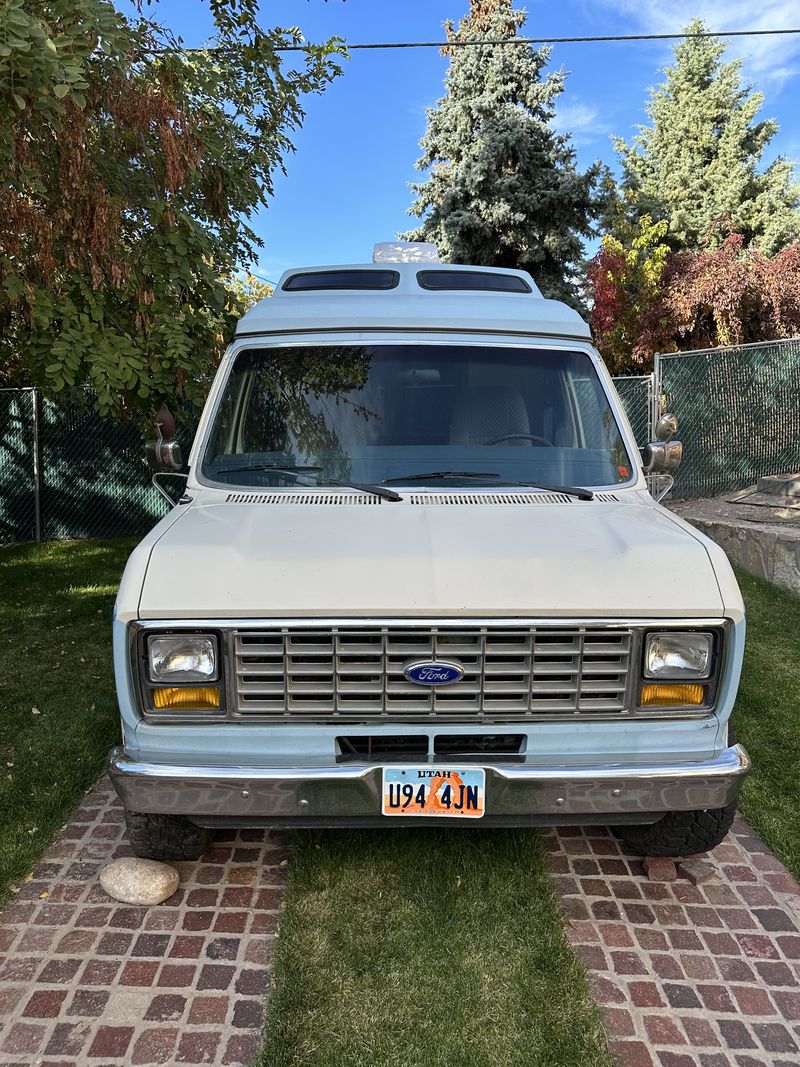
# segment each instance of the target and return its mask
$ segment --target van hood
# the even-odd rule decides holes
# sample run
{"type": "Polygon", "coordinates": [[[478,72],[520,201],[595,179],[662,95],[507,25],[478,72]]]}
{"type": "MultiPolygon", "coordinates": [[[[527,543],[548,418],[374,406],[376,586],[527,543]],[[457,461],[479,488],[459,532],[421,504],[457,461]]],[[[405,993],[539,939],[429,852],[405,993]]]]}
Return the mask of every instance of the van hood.
{"type": "Polygon", "coordinates": [[[138,607],[139,618],[392,617],[720,617],[725,609],[704,539],[659,506],[637,501],[473,505],[414,504],[407,498],[402,502],[371,505],[222,503],[189,505],[152,544],[138,607]]]}

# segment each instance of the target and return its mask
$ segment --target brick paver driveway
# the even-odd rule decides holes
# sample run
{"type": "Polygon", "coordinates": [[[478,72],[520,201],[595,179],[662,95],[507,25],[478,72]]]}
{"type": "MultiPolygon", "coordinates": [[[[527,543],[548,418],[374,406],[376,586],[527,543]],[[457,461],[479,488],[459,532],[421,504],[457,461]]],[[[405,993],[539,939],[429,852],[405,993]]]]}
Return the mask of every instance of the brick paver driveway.
{"type": "Polygon", "coordinates": [[[670,882],[652,882],[645,876],[641,860],[627,855],[617,840],[601,827],[543,831],[553,879],[568,919],[568,936],[588,971],[595,996],[603,1006],[614,1051],[625,1067],[799,1067],[800,1051],[800,886],[743,819],[737,819],[732,834],[707,857],[718,869],[718,878],[696,885],[685,878],[670,882]]]}
{"type": "MultiPolygon", "coordinates": [[[[5,1067],[120,1067],[124,1064],[250,1064],[259,1051],[262,1008],[269,978],[269,960],[286,873],[286,849],[279,837],[253,830],[218,838],[200,863],[180,863],[181,887],[172,899],[155,908],[132,907],[110,900],[97,883],[102,864],[129,851],[123,839],[122,811],[105,780],[83,800],[70,823],[0,920],[0,1066],[5,1067]]],[[[553,879],[567,918],[567,935],[589,971],[591,987],[604,1010],[613,1048],[624,1067],[799,1067],[800,1056],[800,886],[741,819],[731,837],[710,856],[719,876],[705,883],[649,881],[638,858],[627,856],[615,838],[602,828],[542,830],[553,879]]]]}
{"type": "Polygon", "coordinates": [[[249,1064],[259,1049],[264,996],[268,985],[270,945],[274,936],[286,870],[286,854],[279,837],[255,830],[218,838],[200,863],[176,863],[182,885],[172,899],[155,908],[135,907],[112,901],[98,885],[100,867],[113,858],[131,854],[123,840],[122,810],[105,779],[84,799],[70,823],[5,912],[0,927],[0,1063],[5,1067],[141,1064],[249,1064]]]}

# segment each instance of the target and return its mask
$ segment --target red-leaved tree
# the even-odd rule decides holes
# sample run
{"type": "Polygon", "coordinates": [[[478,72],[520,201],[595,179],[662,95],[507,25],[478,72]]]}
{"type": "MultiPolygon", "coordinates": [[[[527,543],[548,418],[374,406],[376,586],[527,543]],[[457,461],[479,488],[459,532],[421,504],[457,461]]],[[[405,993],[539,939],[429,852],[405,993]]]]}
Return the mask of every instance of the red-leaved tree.
{"type": "Polygon", "coordinates": [[[599,350],[614,373],[645,373],[651,369],[653,353],[696,349],[800,336],[800,243],[789,246],[772,256],[766,256],[753,246],[745,247],[742,235],[732,234],[716,249],[671,252],[661,243],[657,227],[645,218],[641,232],[627,249],[614,239],[607,239],[589,267],[589,279],[594,298],[591,324],[599,350]]]}

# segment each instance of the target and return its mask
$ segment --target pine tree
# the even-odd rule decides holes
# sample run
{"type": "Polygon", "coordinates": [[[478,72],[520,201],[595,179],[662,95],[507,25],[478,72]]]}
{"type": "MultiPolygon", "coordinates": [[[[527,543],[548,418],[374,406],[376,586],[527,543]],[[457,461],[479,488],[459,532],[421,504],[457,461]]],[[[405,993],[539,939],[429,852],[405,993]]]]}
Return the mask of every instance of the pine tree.
{"type": "MultiPolygon", "coordinates": [[[[435,242],[444,261],[528,269],[545,295],[580,306],[579,274],[583,258],[583,238],[593,235],[593,220],[601,214],[604,199],[598,191],[604,171],[599,163],[579,174],[569,136],[553,130],[554,102],[565,86],[563,72],[543,74],[551,49],[520,45],[477,45],[446,49],[451,61],[445,80],[446,94],[428,113],[428,124],[417,169],[429,172],[426,181],[410,186],[417,197],[408,212],[423,219],[418,228],[404,235],[408,239],[435,242]]],[[[512,0],[471,0],[471,11],[456,27],[449,21],[445,27],[449,41],[513,38],[526,21],[526,13],[512,8],[512,0]]]]}
{"type": "MultiPolygon", "coordinates": [[[[725,47],[717,38],[689,37],[676,46],[674,65],[666,69],[664,82],[652,91],[647,110],[652,125],[642,126],[630,146],[620,139],[616,143],[623,167],[623,216],[628,224],[646,216],[669,222],[667,240],[673,249],[687,249],[707,245],[716,248],[730,232],[742,234],[746,244],[754,243],[768,255],[800,238],[800,187],[793,182],[793,165],[781,157],[761,173],[758,168],[763,152],[779,128],[773,119],[755,121],[763,102],[763,95],[742,84],[740,61],[722,62],[725,47]]],[[[703,21],[695,18],[683,32],[695,34],[707,31],[703,21]]],[[[625,227],[618,222],[614,228],[621,234],[625,227]]]]}

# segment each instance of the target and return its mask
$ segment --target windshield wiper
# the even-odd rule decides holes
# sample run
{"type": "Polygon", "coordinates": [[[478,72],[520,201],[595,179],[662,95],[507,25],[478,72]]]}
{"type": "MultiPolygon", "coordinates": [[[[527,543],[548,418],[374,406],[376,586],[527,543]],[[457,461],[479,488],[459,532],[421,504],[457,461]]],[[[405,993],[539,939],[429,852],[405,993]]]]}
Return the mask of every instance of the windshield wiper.
{"type": "Polygon", "coordinates": [[[424,481],[430,479],[440,479],[467,480],[484,479],[505,485],[517,487],[528,488],[574,496],[582,500],[593,500],[593,491],[581,487],[550,485],[531,482],[523,482],[506,479],[494,472],[458,471],[437,471],[423,474],[414,474],[387,479],[385,484],[389,482],[399,482],[424,481]]]}
{"type": "MultiPolygon", "coordinates": [[[[320,473],[322,468],[318,466],[281,466],[269,464],[242,466],[222,469],[214,472],[218,474],[236,473],[252,471],[272,471],[286,475],[298,481],[303,474],[320,473]]],[[[326,479],[326,483],[338,487],[348,487],[394,502],[403,500],[402,496],[385,486],[330,479],[326,479]]],[[[316,484],[311,482],[312,487],[316,484]]]]}
{"type": "Polygon", "coordinates": [[[235,473],[251,471],[275,471],[281,473],[293,474],[297,472],[320,472],[322,468],[318,466],[294,465],[285,466],[281,465],[265,464],[258,464],[256,465],[243,465],[227,468],[220,469],[214,472],[220,474],[235,473]]]}

